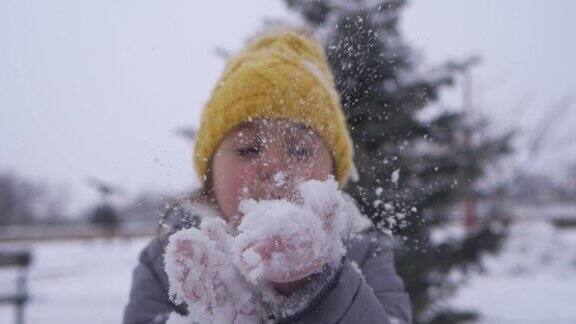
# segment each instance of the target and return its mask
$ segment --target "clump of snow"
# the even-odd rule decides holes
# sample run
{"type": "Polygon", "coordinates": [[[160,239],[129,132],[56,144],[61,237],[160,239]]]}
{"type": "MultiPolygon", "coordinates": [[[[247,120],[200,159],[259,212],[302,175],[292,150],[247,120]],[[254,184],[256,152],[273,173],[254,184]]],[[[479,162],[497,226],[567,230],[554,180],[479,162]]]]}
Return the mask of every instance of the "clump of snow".
{"type": "Polygon", "coordinates": [[[230,248],[233,238],[226,230],[227,226],[224,221],[218,218],[204,218],[200,229],[192,228],[182,230],[170,236],[165,255],[165,270],[169,279],[169,295],[175,303],[185,302],[190,312],[190,319],[202,323],[258,322],[260,307],[252,287],[242,278],[237,268],[231,263],[230,248]]]}
{"type": "Polygon", "coordinates": [[[350,263],[353,269],[359,274],[363,277],[365,276],[363,274],[360,267],[357,262],[353,261],[350,261],[350,263]]]}
{"type": "Polygon", "coordinates": [[[240,234],[235,242],[233,253],[235,262],[247,279],[254,283],[263,278],[274,281],[290,281],[294,276],[301,275],[307,270],[308,259],[315,260],[327,254],[325,241],[327,240],[320,221],[312,212],[289,202],[280,200],[274,201],[265,201],[257,202],[252,200],[246,202],[241,206],[246,216],[239,227],[240,234]],[[288,273],[286,266],[289,262],[292,266],[288,273]]]}
{"type": "Polygon", "coordinates": [[[400,176],[400,169],[396,169],[391,175],[391,182],[395,184],[397,184],[400,176]]]}
{"type": "Polygon", "coordinates": [[[281,171],[274,174],[273,178],[274,184],[277,187],[282,187],[285,183],[285,174],[281,171]]]}
{"type": "Polygon", "coordinates": [[[349,232],[352,224],[348,214],[349,208],[348,203],[338,188],[337,182],[332,179],[324,182],[314,180],[305,182],[297,186],[301,201],[297,203],[285,200],[246,200],[241,202],[240,211],[245,215],[238,229],[239,235],[235,238],[232,249],[234,261],[246,279],[254,283],[265,281],[282,282],[293,281],[321,271],[324,264],[335,260],[346,253],[342,240],[344,235],[349,232]]]}

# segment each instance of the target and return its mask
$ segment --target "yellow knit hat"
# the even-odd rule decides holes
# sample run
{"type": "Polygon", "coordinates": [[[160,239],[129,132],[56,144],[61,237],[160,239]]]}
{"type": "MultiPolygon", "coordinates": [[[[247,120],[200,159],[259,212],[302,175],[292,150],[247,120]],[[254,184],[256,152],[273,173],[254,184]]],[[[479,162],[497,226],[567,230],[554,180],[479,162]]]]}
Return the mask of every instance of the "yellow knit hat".
{"type": "Polygon", "coordinates": [[[204,180],[212,156],[222,138],[235,126],[252,118],[280,118],[302,123],[312,128],[319,134],[330,149],[335,164],[335,176],[341,186],[345,185],[352,167],[352,143],[330,69],[323,51],[313,40],[294,31],[283,31],[278,33],[263,35],[251,42],[247,49],[233,57],[228,64],[204,109],[195,143],[194,162],[198,175],[204,180]]]}

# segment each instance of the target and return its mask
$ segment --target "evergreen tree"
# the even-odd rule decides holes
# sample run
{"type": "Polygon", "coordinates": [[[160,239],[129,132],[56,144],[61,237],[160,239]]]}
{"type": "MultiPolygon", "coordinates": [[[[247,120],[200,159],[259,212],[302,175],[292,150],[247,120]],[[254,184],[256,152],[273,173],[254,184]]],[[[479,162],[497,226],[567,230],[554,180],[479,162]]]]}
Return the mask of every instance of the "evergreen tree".
{"type": "Polygon", "coordinates": [[[463,237],[436,242],[431,239],[433,231],[449,221],[455,210],[462,208],[462,203],[479,195],[477,183],[490,163],[509,150],[509,135],[491,138],[482,135],[483,122],[462,112],[445,111],[432,118],[423,119],[422,112],[437,100],[441,88],[452,83],[458,70],[466,69],[468,62],[445,64],[426,73],[420,71],[415,53],[402,39],[398,24],[405,0],[355,1],[305,0],[286,0],[289,7],[300,13],[324,43],[334,74],[355,146],[355,162],[359,177],[358,182],[351,182],[346,190],[354,196],[364,213],[371,216],[376,226],[382,230],[391,229],[401,242],[397,257],[397,268],[404,279],[412,299],[416,322],[455,322],[472,317],[474,313],[456,313],[442,307],[440,302],[454,290],[456,284],[447,278],[452,269],[467,270],[478,265],[481,254],[487,251],[494,251],[502,240],[504,234],[489,222],[481,222],[463,237]]]}

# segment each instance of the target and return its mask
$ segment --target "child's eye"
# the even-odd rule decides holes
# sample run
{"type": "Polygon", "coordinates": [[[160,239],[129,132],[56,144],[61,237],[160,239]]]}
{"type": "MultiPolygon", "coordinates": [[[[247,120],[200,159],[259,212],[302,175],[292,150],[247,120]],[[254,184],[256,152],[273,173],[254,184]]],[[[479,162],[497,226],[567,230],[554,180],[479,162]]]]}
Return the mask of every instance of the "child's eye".
{"type": "Polygon", "coordinates": [[[302,146],[293,146],[288,149],[288,154],[292,156],[296,156],[298,158],[305,158],[309,157],[312,153],[312,149],[311,151],[309,148],[302,146]]]}
{"type": "Polygon", "coordinates": [[[246,146],[248,147],[244,147],[237,149],[237,154],[242,157],[250,157],[259,155],[262,149],[260,146],[246,146]]]}

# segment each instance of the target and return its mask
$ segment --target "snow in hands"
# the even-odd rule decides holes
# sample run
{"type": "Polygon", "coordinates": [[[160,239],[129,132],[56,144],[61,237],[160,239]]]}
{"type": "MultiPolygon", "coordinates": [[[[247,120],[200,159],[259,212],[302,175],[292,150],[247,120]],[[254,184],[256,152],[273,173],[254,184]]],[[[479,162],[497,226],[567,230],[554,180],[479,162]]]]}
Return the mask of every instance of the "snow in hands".
{"type": "Polygon", "coordinates": [[[246,200],[241,203],[240,210],[244,215],[241,223],[238,228],[239,234],[235,239],[232,248],[233,261],[246,279],[255,284],[262,282],[291,282],[321,271],[324,265],[337,259],[345,253],[342,237],[346,232],[349,224],[345,201],[335,181],[331,179],[324,182],[312,180],[300,184],[298,188],[300,201],[296,203],[285,200],[246,200]]]}
{"type": "Polygon", "coordinates": [[[253,289],[241,276],[237,268],[231,266],[229,254],[232,237],[226,232],[227,224],[220,218],[205,218],[200,229],[192,228],[182,230],[170,236],[165,255],[165,270],[169,279],[169,295],[175,303],[185,302],[188,306],[191,320],[201,323],[257,323],[260,319],[258,300],[253,289]]]}
{"type": "Polygon", "coordinates": [[[346,200],[333,178],[323,182],[314,180],[301,183],[298,187],[298,198],[291,200],[263,200],[257,201],[250,199],[242,201],[239,208],[244,217],[235,232],[222,219],[205,216],[199,228],[184,229],[170,236],[165,255],[165,267],[170,283],[169,294],[176,303],[186,302],[192,318],[201,323],[237,323],[258,322],[261,317],[261,290],[269,289],[272,283],[291,282],[322,271],[324,264],[340,259],[345,253],[343,237],[354,230],[359,222],[351,217],[350,206],[353,202],[346,200]]]}

